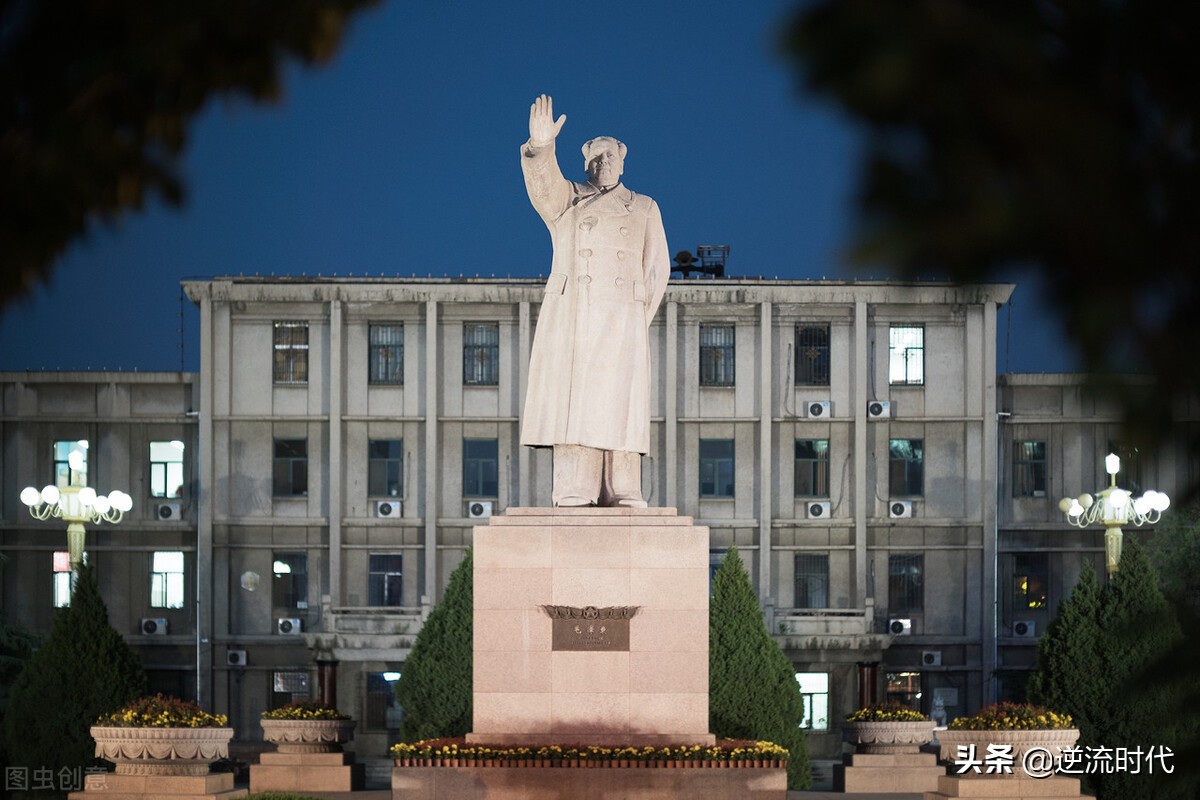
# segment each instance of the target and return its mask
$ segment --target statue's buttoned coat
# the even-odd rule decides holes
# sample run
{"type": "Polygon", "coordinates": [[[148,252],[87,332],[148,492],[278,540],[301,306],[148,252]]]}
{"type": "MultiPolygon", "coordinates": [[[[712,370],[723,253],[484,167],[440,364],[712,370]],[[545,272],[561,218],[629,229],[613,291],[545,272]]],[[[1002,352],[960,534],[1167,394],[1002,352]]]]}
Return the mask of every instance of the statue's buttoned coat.
{"type": "Polygon", "coordinates": [[[660,211],[652,198],[630,192],[622,183],[604,192],[591,184],[567,181],[558,167],[553,144],[537,148],[528,143],[521,148],[521,163],[529,198],[551,233],[554,259],[536,322],[521,431],[521,444],[532,446],[569,444],[642,453],[649,452],[651,380],[649,325],[663,298],[670,273],[670,261],[660,211]]]}

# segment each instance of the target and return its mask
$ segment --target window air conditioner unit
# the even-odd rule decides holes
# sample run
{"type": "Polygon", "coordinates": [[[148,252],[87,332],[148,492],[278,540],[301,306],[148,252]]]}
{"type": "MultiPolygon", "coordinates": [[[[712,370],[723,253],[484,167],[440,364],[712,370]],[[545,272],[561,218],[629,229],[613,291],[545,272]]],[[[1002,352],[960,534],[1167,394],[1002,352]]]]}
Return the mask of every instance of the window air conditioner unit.
{"type": "Polygon", "coordinates": [[[912,501],[893,500],[889,502],[889,518],[911,518],[913,515],[913,505],[912,501]]]}
{"type": "Polygon", "coordinates": [[[181,519],[181,505],[178,503],[159,503],[156,508],[156,518],[162,521],[176,521],[181,519]]]}
{"type": "Polygon", "coordinates": [[[810,519],[828,519],[831,515],[831,503],[828,501],[811,501],[806,504],[807,516],[810,519]]]}
{"type": "Polygon", "coordinates": [[[140,620],[140,630],[143,635],[166,635],[168,631],[167,619],[163,618],[144,618],[140,620]]]}
{"type": "Polygon", "coordinates": [[[942,655],[941,651],[922,651],[922,666],[942,666],[942,655]]]}
{"type": "Polygon", "coordinates": [[[469,518],[476,519],[486,519],[493,515],[493,503],[490,501],[470,501],[467,505],[467,514],[469,518]]]}
{"type": "Polygon", "coordinates": [[[1035,621],[1029,620],[1020,620],[1013,623],[1013,635],[1020,638],[1034,638],[1036,635],[1036,625],[1035,621]]]}
{"type": "Polygon", "coordinates": [[[381,518],[393,518],[401,516],[402,508],[401,501],[387,500],[384,500],[375,502],[375,516],[381,518]]]}
{"type": "Polygon", "coordinates": [[[907,636],[912,634],[912,620],[908,618],[894,618],[889,620],[888,625],[888,633],[897,636],[907,636]]]}
{"type": "Polygon", "coordinates": [[[829,418],[833,416],[832,402],[828,401],[810,401],[805,403],[805,416],[811,418],[829,418]]]}
{"type": "Polygon", "coordinates": [[[247,651],[242,649],[233,649],[227,651],[227,666],[244,667],[247,665],[247,651]]]}
{"type": "Polygon", "coordinates": [[[893,409],[891,401],[871,401],[867,407],[867,416],[871,419],[889,418],[893,416],[893,409]]]}
{"type": "Polygon", "coordinates": [[[276,627],[278,635],[300,635],[302,632],[302,623],[300,618],[278,618],[276,627]]]}

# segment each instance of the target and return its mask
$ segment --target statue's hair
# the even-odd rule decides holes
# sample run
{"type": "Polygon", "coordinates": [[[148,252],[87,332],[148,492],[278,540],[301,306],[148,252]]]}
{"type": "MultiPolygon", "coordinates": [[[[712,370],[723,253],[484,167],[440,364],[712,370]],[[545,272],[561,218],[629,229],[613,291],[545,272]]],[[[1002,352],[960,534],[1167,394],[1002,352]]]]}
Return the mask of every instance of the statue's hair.
{"type": "Polygon", "coordinates": [[[593,146],[603,141],[613,142],[617,145],[620,157],[624,160],[627,150],[627,146],[622,142],[611,136],[598,136],[584,143],[582,147],[582,151],[585,161],[585,167],[591,159],[591,151],[593,146]]]}

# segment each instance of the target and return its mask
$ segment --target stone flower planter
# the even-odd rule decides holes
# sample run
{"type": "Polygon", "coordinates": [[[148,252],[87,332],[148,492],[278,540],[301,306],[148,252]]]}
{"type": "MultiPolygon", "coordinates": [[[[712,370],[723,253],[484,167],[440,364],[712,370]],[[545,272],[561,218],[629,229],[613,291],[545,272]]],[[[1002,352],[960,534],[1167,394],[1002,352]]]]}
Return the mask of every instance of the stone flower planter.
{"type": "Polygon", "coordinates": [[[264,734],[264,740],[275,744],[279,753],[318,753],[341,752],[344,744],[352,739],[356,724],[355,720],[316,720],[260,719],[264,734]]]}
{"type": "MultiPolygon", "coordinates": [[[[1061,757],[1062,750],[1072,747],[1079,738],[1079,730],[1074,728],[1049,730],[944,730],[938,732],[941,760],[954,764],[959,746],[975,745],[975,758],[982,759],[986,757],[989,745],[1012,745],[1013,769],[1012,774],[992,775],[987,777],[1011,777],[1016,778],[1026,776],[1022,766],[1025,753],[1034,748],[1044,748],[1054,756],[1056,763],[1061,757]]],[[[963,776],[977,774],[972,771],[963,776]]]]}
{"type": "Polygon", "coordinates": [[[228,757],[228,744],[234,735],[231,727],[184,728],[153,728],[92,726],[89,731],[96,743],[95,756],[115,763],[117,775],[207,775],[212,762],[228,757]]]}
{"type": "Polygon", "coordinates": [[[855,745],[857,753],[868,754],[917,754],[921,746],[931,742],[936,723],[930,719],[923,721],[863,721],[846,724],[845,733],[846,740],[855,745]]]}

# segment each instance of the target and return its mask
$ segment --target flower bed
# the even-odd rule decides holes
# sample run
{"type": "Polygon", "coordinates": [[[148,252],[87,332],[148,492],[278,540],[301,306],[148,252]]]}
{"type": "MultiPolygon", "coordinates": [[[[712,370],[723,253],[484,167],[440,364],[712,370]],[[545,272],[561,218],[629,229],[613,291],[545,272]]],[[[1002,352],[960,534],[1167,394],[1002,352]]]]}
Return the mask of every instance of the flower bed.
{"type": "Polygon", "coordinates": [[[397,766],[457,767],[462,766],[568,768],[765,768],[781,768],[786,766],[787,750],[771,742],[722,740],[711,746],[695,745],[627,747],[604,747],[592,745],[549,745],[537,747],[511,746],[494,744],[468,743],[463,738],[427,740],[394,745],[390,751],[397,766]]]}
{"type": "Polygon", "coordinates": [[[139,698],[114,713],[101,716],[94,725],[105,727],[144,728],[204,728],[225,727],[228,721],[226,716],[209,714],[192,702],[173,697],[157,694],[151,697],[139,698]]]}
{"type": "Polygon", "coordinates": [[[949,730],[972,730],[981,731],[1004,730],[1061,730],[1073,728],[1073,721],[1070,715],[1060,714],[1040,706],[1024,703],[1002,702],[982,709],[974,716],[955,719],[949,725],[949,730]]]}
{"type": "Polygon", "coordinates": [[[262,712],[261,718],[273,720],[348,720],[350,717],[334,708],[315,701],[302,701],[288,704],[278,708],[262,712]]]}

